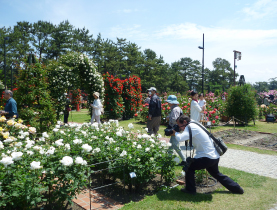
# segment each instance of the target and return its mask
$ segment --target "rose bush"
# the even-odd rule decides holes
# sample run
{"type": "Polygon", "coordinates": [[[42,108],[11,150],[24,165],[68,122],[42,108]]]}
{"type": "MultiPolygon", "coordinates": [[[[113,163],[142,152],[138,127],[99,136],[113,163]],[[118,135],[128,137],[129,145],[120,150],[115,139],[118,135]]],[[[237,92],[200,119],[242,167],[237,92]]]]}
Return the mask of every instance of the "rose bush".
{"type": "MultiPolygon", "coordinates": [[[[55,102],[56,110],[58,114],[63,110],[66,103],[66,98],[64,95],[64,93],[71,89],[77,89],[82,87],[85,91],[87,95],[87,103],[89,104],[93,103],[94,99],[93,94],[96,91],[100,93],[100,98],[103,99],[104,95],[104,82],[101,74],[97,70],[97,68],[93,62],[85,55],[81,53],[75,52],[68,52],[67,54],[60,56],[59,61],[52,61],[48,66],[49,89],[51,92],[51,96],[55,102]]],[[[92,110],[89,105],[90,113],[91,115],[92,110]]]]}
{"type": "Polygon", "coordinates": [[[159,140],[157,136],[151,136],[135,131],[132,132],[133,126],[129,125],[129,131],[117,126],[119,122],[112,120],[103,124],[101,128],[98,128],[98,124],[73,124],[61,127],[58,123],[50,135],[45,132],[41,135],[38,135],[35,128],[30,128],[24,125],[21,120],[6,121],[3,116],[0,120],[1,129],[0,142],[1,157],[0,160],[0,207],[10,209],[20,208],[23,209],[30,209],[44,202],[50,206],[54,203],[58,206],[62,206],[65,200],[71,201],[88,183],[88,177],[92,169],[98,170],[87,166],[100,162],[121,158],[120,160],[107,163],[106,167],[111,169],[108,172],[110,177],[123,179],[125,177],[126,184],[130,184],[131,180],[129,176],[129,172],[135,172],[137,176],[136,184],[144,183],[154,177],[156,173],[162,173],[163,177],[168,181],[172,180],[174,173],[174,163],[172,157],[167,153],[168,143],[159,140]]]}

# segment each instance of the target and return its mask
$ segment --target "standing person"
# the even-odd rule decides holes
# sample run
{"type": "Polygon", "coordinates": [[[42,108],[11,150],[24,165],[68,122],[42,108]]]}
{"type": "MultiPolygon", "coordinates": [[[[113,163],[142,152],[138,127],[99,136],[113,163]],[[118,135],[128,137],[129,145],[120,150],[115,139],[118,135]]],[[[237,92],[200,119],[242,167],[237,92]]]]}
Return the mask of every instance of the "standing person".
{"type": "Polygon", "coordinates": [[[95,99],[94,100],[93,104],[90,105],[93,107],[91,122],[91,125],[94,121],[95,118],[96,122],[100,125],[101,124],[100,119],[101,112],[102,106],[101,102],[99,98],[99,94],[98,92],[94,92],[93,95],[95,99]]]}
{"type": "Polygon", "coordinates": [[[192,102],[191,100],[190,114],[190,118],[195,121],[200,122],[201,114],[201,113],[205,113],[204,112],[200,106],[199,107],[198,100],[198,93],[196,91],[192,91],[191,94],[192,102]]]}
{"type": "MultiPolygon", "coordinates": [[[[169,95],[166,101],[169,104],[171,111],[167,117],[166,116],[166,120],[170,123],[169,124],[168,128],[173,128],[173,126],[177,125],[177,120],[182,114],[182,109],[178,106],[179,102],[177,101],[177,97],[174,95],[169,95]]],[[[173,149],[175,150],[180,157],[182,161],[181,162],[179,165],[185,165],[186,158],[185,157],[183,154],[181,149],[180,148],[179,143],[175,138],[175,136],[171,136],[170,139],[171,146],[169,148],[169,153],[173,154],[173,149]]]]}
{"type": "Polygon", "coordinates": [[[173,131],[173,135],[175,135],[177,141],[181,142],[184,141],[189,140],[189,130],[187,126],[189,124],[191,128],[192,136],[192,144],[196,151],[196,155],[193,158],[190,165],[187,170],[185,175],[185,179],[186,187],[180,190],[185,193],[196,194],[195,179],[195,170],[205,169],[209,172],[211,176],[218,180],[223,186],[233,193],[243,194],[244,190],[240,186],[239,184],[235,182],[227,176],[220,173],[218,167],[220,157],[213,144],[213,141],[205,131],[195,123],[190,123],[190,117],[183,115],[176,121],[182,133],[173,131]]]}
{"type": "Polygon", "coordinates": [[[5,115],[7,119],[9,119],[13,117],[14,116],[18,117],[17,106],[17,102],[12,98],[13,96],[13,92],[10,90],[5,90],[4,93],[4,98],[7,100],[6,103],[4,110],[5,111],[1,111],[1,115],[5,115]]]}
{"type": "Polygon", "coordinates": [[[70,113],[71,110],[70,105],[70,101],[67,97],[66,102],[66,103],[64,111],[64,124],[68,124],[69,111],[70,113]]]}
{"type": "Polygon", "coordinates": [[[153,134],[157,135],[158,130],[159,132],[159,128],[161,121],[161,102],[160,98],[156,95],[156,88],[154,87],[150,87],[152,88],[148,89],[149,93],[149,95],[151,94],[149,105],[149,108],[147,126],[149,135],[153,134]]]}
{"type": "MultiPolygon", "coordinates": [[[[204,112],[206,108],[206,99],[205,101],[203,93],[200,93],[199,95],[199,99],[198,103],[202,110],[204,112]]],[[[203,121],[205,117],[204,113],[201,113],[200,122],[202,119],[203,121]]]]}

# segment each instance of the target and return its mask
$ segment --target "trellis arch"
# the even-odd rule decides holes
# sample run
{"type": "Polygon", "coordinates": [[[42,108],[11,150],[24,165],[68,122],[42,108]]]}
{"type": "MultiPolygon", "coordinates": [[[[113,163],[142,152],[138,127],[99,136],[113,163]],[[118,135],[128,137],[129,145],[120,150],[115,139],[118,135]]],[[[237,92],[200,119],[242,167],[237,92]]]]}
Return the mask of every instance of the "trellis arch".
{"type": "Polygon", "coordinates": [[[88,103],[92,103],[94,99],[93,94],[96,91],[100,93],[100,99],[104,100],[104,82],[101,74],[97,70],[96,66],[91,59],[90,59],[85,55],[81,53],[75,52],[69,52],[66,54],[61,56],[58,61],[52,61],[49,65],[49,86],[51,93],[52,98],[56,99],[56,109],[58,115],[64,108],[66,101],[66,97],[64,93],[71,89],[81,89],[85,90],[88,95],[88,103]]]}

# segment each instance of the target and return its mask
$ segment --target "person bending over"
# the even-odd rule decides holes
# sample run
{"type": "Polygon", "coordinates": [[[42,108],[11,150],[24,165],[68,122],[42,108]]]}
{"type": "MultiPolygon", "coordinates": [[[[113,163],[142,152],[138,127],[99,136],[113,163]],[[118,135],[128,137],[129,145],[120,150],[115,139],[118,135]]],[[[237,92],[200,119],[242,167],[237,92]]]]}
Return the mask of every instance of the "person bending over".
{"type": "Polygon", "coordinates": [[[194,123],[190,123],[190,117],[183,115],[178,118],[177,123],[182,133],[173,131],[173,134],[178,142],[189,140],[189,131],[187,125],[189,124],[191,128],[192,134],[192,144],[196,151],[196,155],[192,158],[191,164],[186,172],[185,176],[185,180],[186,184],[185,188],[181,189],[182,192],[187,193],[196,194],[195,179],[195,170],[206,169],[210,174],[213,177],[222,184],[226,188],[233,193],[243,194],[244,190],[240,186],[240,185],[227,176],[219,172],[218,166],[220,157],[213,144],[213,141],[203,129],[194,123]]]}

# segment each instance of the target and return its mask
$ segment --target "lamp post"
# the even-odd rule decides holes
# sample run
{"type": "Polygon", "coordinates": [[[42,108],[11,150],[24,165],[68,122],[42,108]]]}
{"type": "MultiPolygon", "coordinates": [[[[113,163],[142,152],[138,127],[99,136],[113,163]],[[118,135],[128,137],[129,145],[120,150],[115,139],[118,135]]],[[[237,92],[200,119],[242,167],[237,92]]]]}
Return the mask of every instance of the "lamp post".
{"type": "Polygon", "coordinates": [[[241,52],[239,51],[234,50],[233,53],[234,51],[234,87],[236,85],[235,78],[235,73],[236,63],[235,62],[237,58],[238,61],[241,60],[241,52]]]}
{"type": "Polygon", "coordinates": [[[202,93],[204,93],[204,32],[203,35],[203,46],[202,47],[200,46],[197,48],[202,49],[203,53],[202,58],[202,93]]]}
{"type": "Polygon", "coordinates": [[[4,83],[5,87],[5,91],[7,89],[6,84],[7,84],[6,79],[6,40],[9,40],[9,37],[4,37],[4,67],[5,81],[5,85],[4,83]]]}

